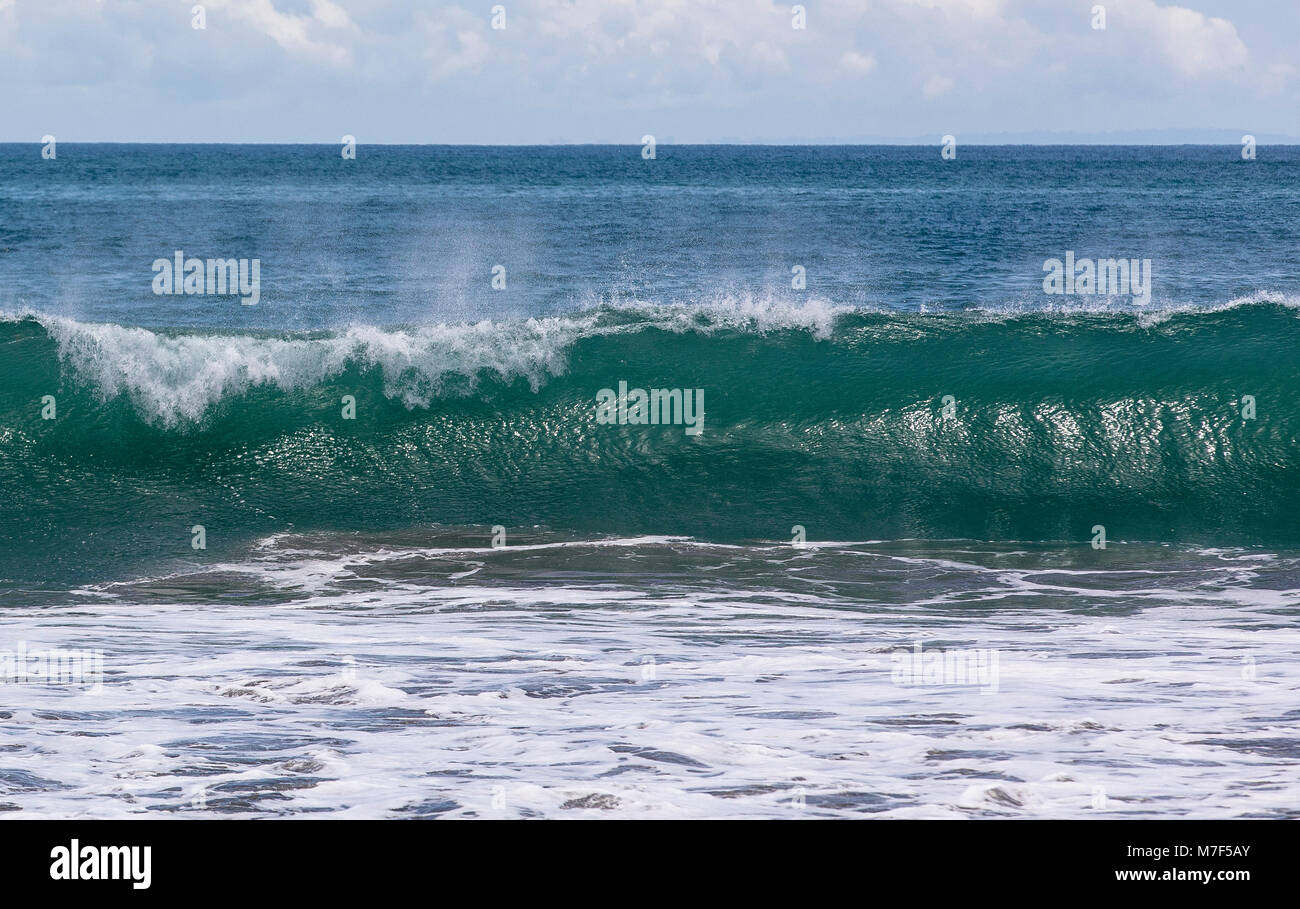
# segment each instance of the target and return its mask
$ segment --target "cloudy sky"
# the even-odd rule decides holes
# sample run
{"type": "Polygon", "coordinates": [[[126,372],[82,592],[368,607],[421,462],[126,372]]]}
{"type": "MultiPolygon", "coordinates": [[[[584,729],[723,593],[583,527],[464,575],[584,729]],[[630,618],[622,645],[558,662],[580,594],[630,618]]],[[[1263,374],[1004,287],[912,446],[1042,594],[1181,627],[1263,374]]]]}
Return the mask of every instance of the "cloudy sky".
{"type": "Polygon", "coordinates": [[[0,0],[0,140],[141,141],[337,142],[350,133],[361,143],[638,143],[649,132],[662,142],[768,141],[777,142],[868,141],[1009,140],[1231,141],[1249,131],[1264,141],[1300,138],[1300,2],[1292,0],[1094,0],[806,0],[805,28],[795,28],[794,4],[747,0],[209,0],[201,5],[206,28],[196,30],[194,0],[0,0]],[[505,7],[505,28],[493,28],[493,7],[505,7]],[[1094,29],[1097,5],[1105,7],[1105,29],[1094,29]]]}

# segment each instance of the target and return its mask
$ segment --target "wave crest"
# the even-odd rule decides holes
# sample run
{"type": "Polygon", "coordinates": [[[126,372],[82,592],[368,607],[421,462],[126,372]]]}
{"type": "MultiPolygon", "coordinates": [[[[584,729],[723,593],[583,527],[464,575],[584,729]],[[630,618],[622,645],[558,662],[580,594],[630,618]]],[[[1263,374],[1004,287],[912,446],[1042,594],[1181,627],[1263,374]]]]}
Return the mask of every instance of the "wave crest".
{"type": "Polygon", "coordinates": [[[60,360],[82,379],[92,384],[104,400],[126,393],[143,416],[169,427],[185,421],[199,421],[216,402],[260,386],[273,386],[285,392],[309,388],[343,373],[350,366],[380,372],[385,394],[411,408],[428,405],[436,396],[473,389],[484,369],[495,373],[508,382],[523,378],[536,390],[547,378],[564,372],[568,347],[589,327],[590,321],[548,318],[511,323],[442,324],[390,330],[364,325],[352,326],[340,333],[316,337],[285,338],[160,332],[39,315],[34,317],[56,343],[60,360]],[[447,381],[452,375],[466,381],[456,384],[447,381]]]}
{"type": "MultiPolygon", "coordinates": [[[[569,370],[574,345],[588,339],[625,337],[650,330],[707,337],[802,335],[852,346],[869,343],[889,343],[888,355],[903,355],[901,344],[937,334],[952,335],[994,322],[1048,319],[1122,329],[1157,329],[1173,320],[1242,313],[1300,309],[1300,299],[1262,292],[1213,306],[1154,305],[1140,310],[1072,306],[1053,309],[1013,306],[927,313],[889,311],[837,305],[813,296],[799,303],[771,296],[722,296],[702,303],[603,302],[572,314],[516,320],[432,324],[394,328],[355,324],[338,331],[282,336],[148,329],[82,321],[43,313],[0,314],[0,322],[38,324],[55,346],[60,366],[104,400],[127,396],[142,419],[168,428],[201,421],[217,403],[265,386],[287,392],[308,390],[354,369],[376,375],[382,395],[411,409],[428,408],[436,399],[474,394],[485,379],[509,385],[522,381],[534,392],[569,370]]],[[[615,363],[621,369],[639,369],[663,351],[629,345],[615,363]]],[[[878,359],[886,350],[877,348],[869,354],[878,359]]]]}

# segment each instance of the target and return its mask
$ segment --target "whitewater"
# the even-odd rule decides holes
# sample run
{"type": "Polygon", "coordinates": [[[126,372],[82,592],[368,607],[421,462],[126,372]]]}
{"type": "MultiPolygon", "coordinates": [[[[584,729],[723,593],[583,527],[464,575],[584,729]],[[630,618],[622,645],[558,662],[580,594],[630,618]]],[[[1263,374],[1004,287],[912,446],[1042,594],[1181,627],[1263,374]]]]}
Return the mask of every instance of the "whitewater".
{"type": "Polygon", "coordinates": [[[562,539],[540,532],[493,550],[485,527],[390,535],[285,535],[261,539],[243,558],[177,574],[79,588],[56,607],[0,609],[5,637],[69,648],[92,641],[106,652],[104,693],[35,687],[6,692],[0,808],[26,817],[217,816],[459,817],[1295,817],[1300,798],[1294,716],[1300,671],[1294,649],[1300,554],[1115,544],[1104,562],[1085,546],[942,541],[730,546],[673,538],[562,539]],[[930,651],[979,646],[999,653],[997,693],[971,685],[897,685],[892,655],[919,645],[930,651]]]}

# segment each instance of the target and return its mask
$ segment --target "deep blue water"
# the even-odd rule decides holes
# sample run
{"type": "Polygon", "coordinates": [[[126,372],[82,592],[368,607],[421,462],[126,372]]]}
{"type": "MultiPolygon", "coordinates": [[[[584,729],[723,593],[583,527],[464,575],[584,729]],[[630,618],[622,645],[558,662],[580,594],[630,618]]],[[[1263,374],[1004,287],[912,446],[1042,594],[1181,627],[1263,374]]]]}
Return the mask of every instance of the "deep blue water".
{"type": "Polygon", "coordinates": [[[337,146],[61,145],[53,161],[42,160],[39,145],[0,145],[0,306],[121,324],[310,329],[359,322],[383,325],[571,312],[575,307],[614,300],[693,303],[734,296],[823,299],[836,304],[906,309],[1044,303],[1042,262],[1073,249],[1080,256],[1152,259],[1155,303],[1217,303],[1259,291],[1300,292],[1300,147],[1263,147],[1256,161],[1242,161],[1237,147],[959,147],[956,161],[943,161],[937,147],[817,147],[659,146],[655,160],[643,160],[639,146],[506,147],[360,146],[356,160],[343,160],[337,146]],[[263,301],[256,307],[231,306],[228,298],[154,296],[150,263],[179,249],[192,256],[260,258],[263,301]],[[793,265],[807,269],[806,291],[791,290],[793,265]],[[493,265],[506,268],[506,289],[491,289],[493,265]]]}

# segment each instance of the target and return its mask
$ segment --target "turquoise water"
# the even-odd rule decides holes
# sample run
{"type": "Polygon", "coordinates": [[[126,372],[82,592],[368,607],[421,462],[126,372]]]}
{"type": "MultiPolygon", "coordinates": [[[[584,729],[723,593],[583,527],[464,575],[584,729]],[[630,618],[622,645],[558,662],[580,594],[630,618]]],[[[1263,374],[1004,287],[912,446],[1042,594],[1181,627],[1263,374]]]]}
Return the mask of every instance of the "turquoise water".
{"type": "Polygon", "coordinates": [[[265,534],[294,530],[374,531],[437,524],[550,528],[587,536],[670,533],[728,542],[787,539],[796,523],[813,539],[950,539],[1085,541],[1102,524],[1112,538],[1206,545],[1295,545],[1300,539],[1299,359],[1300,321],[1294,308],[1261,301],[1221,310],[1144,314],[847,313],[719,309],[603,309],[546,322],[242,336],[171,329],[157,333],[37,317],[0,324],[7,373],[0,399],[7,429],[0,464],[9,483],[4,513],[8,573],[28,578],[100,579],[190,554],[190,527],[202,524],[212,551],[225,555],[265,534]],[[596,422],[596,393],[623,380],[632,387],[704,389],[704,417],[698,436],[679,425],[604,425],[596,422]],[[40,400],[55,394],[58,419],[40,420],[40,400]],[[345,395],[355,399],[356,419],[343,419],[345,395]],[[1255,397],[1254,419],[1244,418],[1246,394],[1255,397]]]}

